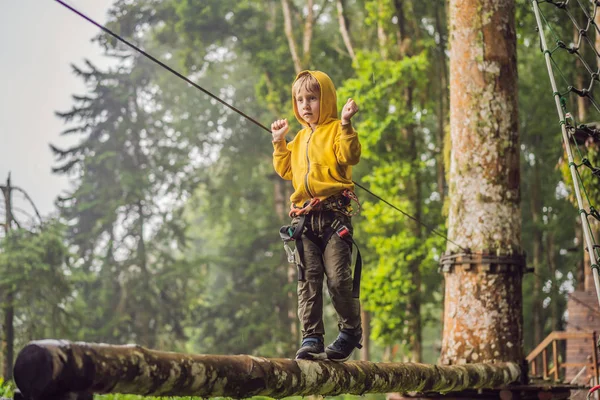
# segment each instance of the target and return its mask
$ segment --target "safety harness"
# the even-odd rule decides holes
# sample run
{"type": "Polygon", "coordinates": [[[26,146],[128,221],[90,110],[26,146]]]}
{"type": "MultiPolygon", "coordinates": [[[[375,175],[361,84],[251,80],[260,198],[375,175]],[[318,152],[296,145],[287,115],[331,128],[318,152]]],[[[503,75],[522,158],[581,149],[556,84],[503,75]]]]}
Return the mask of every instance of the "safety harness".
{"type": "Polygon", "coordinates": [[[362,257],[358,246],[352,237],[349,228],[345,225],[337,218],[325,229],[321,240],[306,227],[307,218],[312,210],[327,211],[329,210],[341,213],[348,216],[355,216],[360,210],[360,204],[355,194],[351,190],[346,190],[341,194],[344,196],[330,201],[320,202],[317,198],[306,202],[302,208],[293,208],[290,212],[290,216],[299,218],[298,224],[292,225],[281,226],[279,233],[284,245],[284,248],[287,255],[288,262],[296,265],[298,269],[298,281],[306,281],[305,276],[304,247],[301,239],[303,235],[317,245],[323,254],[331,238],[335,234],[352,246],[356,246],[357,254],[353,279],[353,298],[359,298],[360,294],[360,281],[362,269],[362,257]],[[292,240],[296,243],[296,248],[299,259],[296,259],[296,255],[289,245],[292,240]],[[352,199],[357,203],[357,210],[355,211],[349,206],[352,199]]]}

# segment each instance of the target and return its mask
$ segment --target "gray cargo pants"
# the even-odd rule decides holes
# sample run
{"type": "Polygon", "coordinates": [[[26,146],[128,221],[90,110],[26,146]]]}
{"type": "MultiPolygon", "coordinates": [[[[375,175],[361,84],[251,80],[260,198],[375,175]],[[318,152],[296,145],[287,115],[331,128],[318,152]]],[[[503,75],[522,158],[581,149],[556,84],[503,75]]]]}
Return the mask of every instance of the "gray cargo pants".
{"type": "MultiPolygon", "coordinates": [[[[324,231],[336,218],[353,233],[350,217],[333,211],[314,211],[306,217],[305,227],[313,233],[313,237],[317,236],[318,245],[304,235],[301,239],[304,247],[304,261],[305,281],[298,281],[298,316],[302,326],[302,337],[323,337],[325,332],[323,321],[323,280],[327,276],[327,285],[333,306],[338,316],[338,324],[339,330],[352,335],[362,335],[360,308],[360,302],[358,298],[354,298],[352,293],[353,281],[351,263],[352,259],[351,244],[344,240],[334,233],[325,247],[324,252],[321,251],[324,231]]],[[[293,218],[292,225],[298,224],[298,218],[293,218]]],[[[297,257],[299,263],[301,258],[297,257]]]]}

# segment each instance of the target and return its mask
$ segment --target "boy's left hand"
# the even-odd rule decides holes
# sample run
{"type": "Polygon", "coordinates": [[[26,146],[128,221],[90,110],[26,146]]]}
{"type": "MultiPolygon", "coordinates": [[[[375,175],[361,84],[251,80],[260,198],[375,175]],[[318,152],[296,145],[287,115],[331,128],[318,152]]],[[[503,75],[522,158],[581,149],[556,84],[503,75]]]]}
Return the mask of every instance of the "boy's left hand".
{"type": "Polygon", "coordinates": [[[341,117],[341,121],[343,125],[349,124],[351,119],[358,111],[358,107],[352,98],[349,98],[343,108],[341,117]]]}

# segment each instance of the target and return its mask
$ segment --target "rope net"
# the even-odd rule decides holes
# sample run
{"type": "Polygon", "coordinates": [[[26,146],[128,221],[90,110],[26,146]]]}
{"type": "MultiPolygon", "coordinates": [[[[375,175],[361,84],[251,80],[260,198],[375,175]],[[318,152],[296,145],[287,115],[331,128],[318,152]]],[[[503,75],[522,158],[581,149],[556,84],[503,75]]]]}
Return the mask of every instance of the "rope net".
{"type": "Polygon", "coordinates": [[[600,305],[600,286],[598,261],[600,257],[600,247],[596,241],[595,232],[600,221],[600,213],[594,202],[600,199],[600,26],[600,0],[569,0],[565,1],[545,0],[531,0],[540,38],[540,47],[545,58],[562,134],[564,148],[567,158],[578,208],[581,217],[585,248],[589,256],[598,301],[600,305]]]}

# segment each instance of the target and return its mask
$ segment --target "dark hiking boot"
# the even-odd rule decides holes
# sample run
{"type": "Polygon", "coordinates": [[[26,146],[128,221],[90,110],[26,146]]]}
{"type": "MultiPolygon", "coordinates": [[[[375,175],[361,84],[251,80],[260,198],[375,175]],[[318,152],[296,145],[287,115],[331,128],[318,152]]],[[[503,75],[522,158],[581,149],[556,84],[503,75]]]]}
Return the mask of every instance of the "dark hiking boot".
{"type": "Polygon", "coordinates": [[[337,338],[332,344],[328,345],[325,351],[329,360],[339,362],[343,362],[349,359],[351,355],[355,348],[362,348],[361,342],[362,338],[362,335],[354,336],[350,335],[344,332],[340,332],[337,338]]]}
{"type": "Polygon", "coordinates": [[[328,357],[324,351],[324,345],[322,339],[314,337],[310,337],[303,339],[300,349],[296,352],[296,359],[313,360],[323,360],[328,357]]]}

